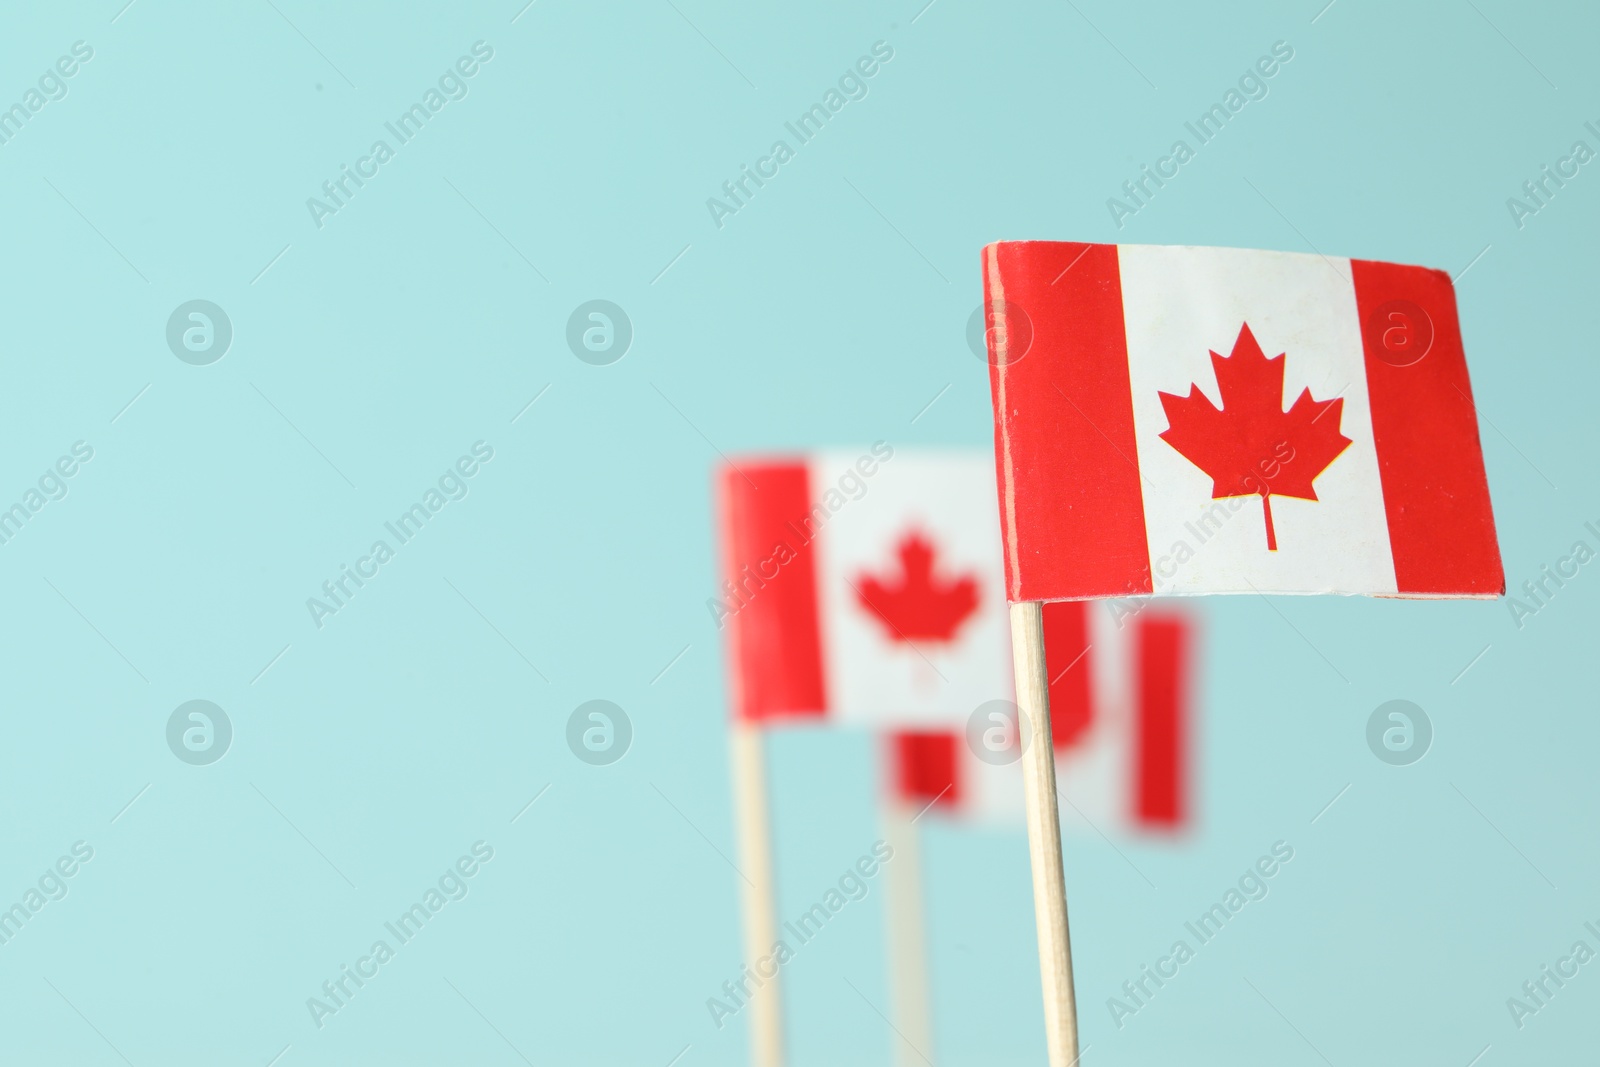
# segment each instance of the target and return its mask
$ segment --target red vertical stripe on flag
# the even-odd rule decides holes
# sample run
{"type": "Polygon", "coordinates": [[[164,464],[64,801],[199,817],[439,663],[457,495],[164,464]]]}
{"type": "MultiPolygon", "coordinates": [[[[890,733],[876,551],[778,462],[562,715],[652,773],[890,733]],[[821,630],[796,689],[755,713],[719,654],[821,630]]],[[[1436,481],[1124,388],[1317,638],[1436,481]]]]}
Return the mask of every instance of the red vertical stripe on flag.
{"type": "Polygon", "coordinates": [[[752,720],[825,715],[826,703],[814,545],[797,534],[811,504],[807,467],[799,461],[728,466],[719,472],[723,543],[722,575],[726,583],[719,596],[725,615],[718,612],[719,621],[727,627],[732,705],[735,715],[752,720]]]}
{"type": "Polygon", "coordinates": [[[1058,751],[1071,748],[1092,726],[1094,712],[1090,671],[1093,657],[1089,654],[1089,604],[1085,601],[1058,601],[1043,604],[1042,616],[1046,669],[1049,676],[1049,714],[1052,731],[1053,748],[1058,751]]]}
{"type": "Polygon", "coordinates": [[[1189,673],[1189,628],[1186,620],[1178,616],[1155,616],[1148,608],[1135,622],[1136,687],[1135,728],[1135,821],[1146,826],[1170,829],[1183,825],[1187,816],[1187,769],[1189,673]]]}
{"type": "Polygon", "coordinates": [[[1398,589],[1401,594],[1500,595],[1505,586],[1453,288],[1445,272],[1380,262],[1351,260],[1362,337],[1373,428],[1398,589]]]}
{"type": "Polygon", "coordinates": [[[898,799],[920,804],[936,804],[941,807],[954,807],[959,805],[963,794],[959,777],[959,746],[963,739],[956,733],[945,731],[896,732],[891,737],[895,794],[898,799]]]}
{"type": "Polygon", "coordinates": [[[1007,589],[1010,601],[1123,595],[1152,592],[1136,446],[1117,246],[1054,242],[1000,242],[984,249],[985,299],[1007,589]]]}

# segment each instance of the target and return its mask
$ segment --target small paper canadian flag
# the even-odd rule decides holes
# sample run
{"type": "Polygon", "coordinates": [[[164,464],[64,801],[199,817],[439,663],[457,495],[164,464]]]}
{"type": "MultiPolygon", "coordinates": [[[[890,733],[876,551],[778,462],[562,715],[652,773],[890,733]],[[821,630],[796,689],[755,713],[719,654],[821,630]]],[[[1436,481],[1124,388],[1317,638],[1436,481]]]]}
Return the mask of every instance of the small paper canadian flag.
{"type": "MultiPolygon", "coordinates": [[[[1188,827],[1192,818],[1190,795],[1194,629],[1188,613],[1172,608],[1145,608],[1129,617],[1082,600],[1044,604],[1043,622],[1050,681],[1050,718],[1062,825],[1091,832],[1168,831],[1188,827]]],[[[1023,736],[1016,716],[998,705],[982,709],[963,730],[898,731],[886,736],[889,792],[899,803],[964,820],[1021,824],[1024,811],[1019,760],[1023,736]]]]}
{"type": "Polygon", "coordinates": [[[747,720],[824,717],[842,723],[874,727],[961,724],[979,704],[1013,692],[999,531],[992,504],[995,483],[992,462],[983,454],[948,452],[908,453],[881,442],[868,449],[737,460],[719,471],[724,587],[707,606],[718,626],[726,630],[734,712],[747,720]]]}
{"type": "Polygon", "coordinates": [[[1013,602],[1152,593],[1351,593],[1421,597],[1492,597],[1504,592],[1504,581],[1452,283],[1444,272],[1388,263],[1241,249],[1002,241],[984,249],[985,287],[1007,593],[1013,602]]]}
{"type": "MultiPolygon", "coordinates": [[[[1014,685],[992,460],[987,453],[898,450],[882,442],[868,449],[736,460],[717,473],[724,585],[707,607],[726,636],[733,714],[757,723],[821,721],[885,732],[891,796],[962,816],[1021,820],[1022,802],[1015,729],[1014,685]]],[[[1048,604],[1043,626],[1051,677],[1051,723],[1068,823],[1078,814],[1094,826],[1178,826],[1187,819],[1189,628],[1184,617],[1152,608],[1119,614],[1080,603],[1048,604]]]]}

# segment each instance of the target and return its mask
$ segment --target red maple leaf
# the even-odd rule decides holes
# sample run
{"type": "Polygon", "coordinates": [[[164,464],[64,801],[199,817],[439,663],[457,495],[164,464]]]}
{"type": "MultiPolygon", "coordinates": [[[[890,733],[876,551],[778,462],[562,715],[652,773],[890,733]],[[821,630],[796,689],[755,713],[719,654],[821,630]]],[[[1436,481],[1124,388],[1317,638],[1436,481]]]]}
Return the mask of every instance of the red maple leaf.
{"type": "Polygon", "coordinates": [[[1285,353],[1268,360],[1246,322],[1228,358],[1211,350],[1210,354],[1223,407],[1219,410],[1193,383],[1188,397],[1159,392],[1170,427],[1159,436],[1213,479],[1213,499],[1259,494],[1263,500],[1268,550],[1278,549],[1270,506],[1271,494],[1317,501],[1312,481],[1353,442],[1341,434],[1342,400],[1316,401],[1307,387],[1287,411],[1282,410],[1285,353]]]}
{"type": "Polygon", "coordinates": [[[945,580],[934,575],[935,548],[920,534],[912,531],[902,538],[897,549],[901,574],[881,579],[867,574],[858,578],[857,594],[862,606],[884,623],[892,640],[907,642],[919,640],[948,642],[954,640],[959,625],[977,610],[979,599],[977,578],[969,575],[945,580]]]}

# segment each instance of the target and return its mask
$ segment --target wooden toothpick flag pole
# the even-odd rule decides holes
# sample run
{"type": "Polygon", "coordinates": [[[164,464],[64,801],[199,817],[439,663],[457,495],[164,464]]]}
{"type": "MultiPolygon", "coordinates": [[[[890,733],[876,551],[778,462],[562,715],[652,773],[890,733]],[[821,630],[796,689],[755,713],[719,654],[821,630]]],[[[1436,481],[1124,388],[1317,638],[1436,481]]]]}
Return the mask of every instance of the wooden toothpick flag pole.
{"type": "Polygon", "coordinates": [[[1032,874],[1049,1062],[1052,1067],[1074,1067],[1079,1057],[1077,1022],[1049,705],[1049,678],[1046,663],[1041,604],[1035,601],[1011,604],[1010,613],[1016,691],[1023,742],[1022,762],[1026,824],[1032,874]]]}
{"type": "Polygon", "coordinates": [[[1050,748],[1040,602],[1165,593],[1354,594],[1424,598],[1496,597],[1505,589],[1453,286],[1443,271],[1373,261],[1241,249],[1002,241],[984,248],[983,260],[1001,525],[1019,704],[1034,734],[1023,759],[1051,1067],[1070,1067],[1078,1053],[1069,943],[1050,748]],[[1265,523],[1232,520],[1256,497],[1265,523]]]}
{"type": "Polygon", "coordinates": [[[893,850],[893,861],[885,865],[887,942],[890,974],[891,1016],[896,1034],[895,1061],[901,1067],[926,1067],[934,1061],[927,978],[926,936],[922,900],[922,867],[915,806],[894,802],[886,804],[885,838],[893,850]]]}
{"type": "MultiPolygon", "coordinates": [[[[730,739],[744,923],[745,958],[754,961],[768,954],[779,937],[767,785],[765,771],[764,730],[754,723],[736,720],[732,725],[730,739]]],[[[748,1002],[752,1067],[783,1067],[784,1056],[780,976],[775,970],[752,994],[748,1002]]]]}

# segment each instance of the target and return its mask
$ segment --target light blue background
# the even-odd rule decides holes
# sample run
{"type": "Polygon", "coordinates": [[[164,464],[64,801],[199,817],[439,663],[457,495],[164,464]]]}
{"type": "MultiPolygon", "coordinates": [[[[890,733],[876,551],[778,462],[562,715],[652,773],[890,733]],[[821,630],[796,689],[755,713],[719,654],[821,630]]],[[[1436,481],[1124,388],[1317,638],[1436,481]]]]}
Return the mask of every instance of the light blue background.
{"type": "MultiPolygon", "coordinates": [[[[97,0],[8,10],[0,34],[0,102],[19,98],[78,39],[95,57],[0,152],[4,204],[0,502],[8,506],[80,438],[95,457],[0,553],[5,702],[0,760],[0,902],[15,901],[77,839],[96,855],[0,952],[0,1062],[11,1064],[435,1064],[747,1062],[745,1017],[715,1031],[704,1003],[740,964],[721,653],[704,601],[714,590],[708,474],[722,452],[863,442],[983,446],[989,437],[987,374],[963,338],[979,295],[978,248],[999,237],[1222,244],[1394,259],[1460,271],[1459,295],[1508,579],[1516,588],[1600,521],[1592,430],[1600,173],[1592,163],[1519,231],[1504,201],[1600,120],[1592,8],[1485,0],[1415,4],[975,4],[968,0],[772,7],[671,0],[602,7],[551,0],[422,5],[97,0]],[[471,485],[320,631],[304,603],[478,439],[496,452],[471,485]],[[477,839],[496,850],[470,887],[319,1031],[306,1002],[477,839]],[[1257,100],[1120,231],[1104,203],[1280,39],[1296,53],[1257,100]],[[479,39],[495,52],[468,88],[319,231],[304,204],[479,39]],[[704,203],[880,39],[895,58],[720,231],[704,203]],[[582,765],[563,741],[568,713],[596,696],[627,708],[637,735],[621,763],[582,765]],[[565,347],[567,315],[593,297],[623,305],[637,334],[620,364],[589,367],[565,347]],[[165,746],[168,714],[196,697],[225,707],[236,735],[221,763],[191,768],[165,746]],[[220,363],[190,367],[165,346],[168,314],[195,297],[226,308],[236,336],[220,363]]],[[[1087,1064],[1543,1064],[1590,1054],[1600,1002],[1600,963],[1592,963],[1519,1032],[1504,1002],[1600,920],[1594,778],[1597,569],[1592,563],[1519,631],[1503,603],[1229,599],[1205,602],[1197,830],[1179,845],[1070,840],[1066,859],[1087,1064]],[[1271,888],[1119,1031],[1104,1004],[1279,838],[1297,851],[1271,888]],[[1393,769],[1366,750],[1366,717],[1392,697],[1423,705],[1438,733],[1424,761],[1393,769]]],[[[929,826],[925,849],[938,1063],[1042,1063],[1043,1039],[1024,835],[929,826]]],[[[877,836],[877,754],[861,736],[786,732],[770,746],[784,913],[807,907],[877,836]]],[[[785,970],[795,1064],[889,1063],[880,883],[785,970]]]]}

